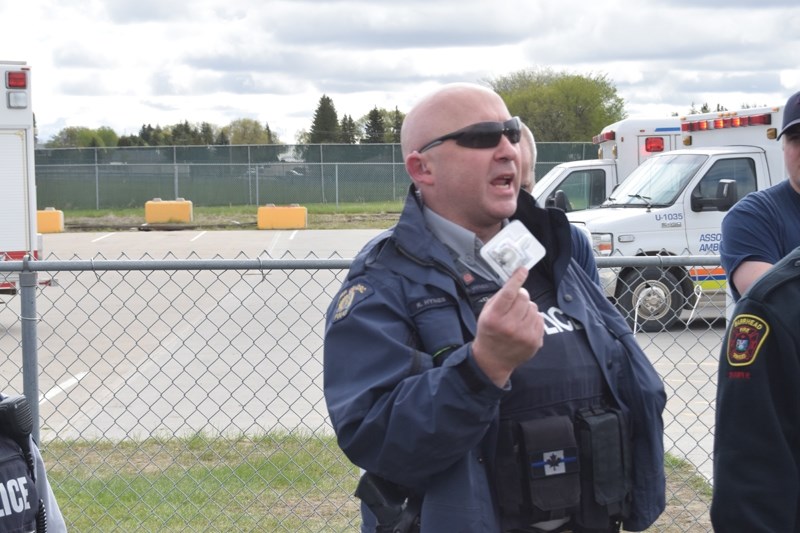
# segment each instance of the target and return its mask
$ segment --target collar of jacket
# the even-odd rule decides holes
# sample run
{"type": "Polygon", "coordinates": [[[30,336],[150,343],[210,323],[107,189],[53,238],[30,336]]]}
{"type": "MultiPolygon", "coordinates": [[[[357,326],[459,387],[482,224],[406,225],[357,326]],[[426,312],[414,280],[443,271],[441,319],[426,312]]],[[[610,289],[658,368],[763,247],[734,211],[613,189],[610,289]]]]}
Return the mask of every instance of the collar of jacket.
{"type": "MultiPolygon", "coordinates": [[[[520,191],[518,199],[517,210],[511,218],[520,220],[548,251],[543,261],[546,272],[551,275],[557,285],[568,265],[572,254],[572,248],[570,224],[564,212],[555,208],[544,209],[537,206],[532,196],[524,191],[520,191]]],[[[421,202],[412,183],[401,215],[393,233],[393,237],[399,247],[412,256],[425,263],[438,263],[446,265],[453,271],[452,261],[444,247],[425,226],[421,202]]]]}

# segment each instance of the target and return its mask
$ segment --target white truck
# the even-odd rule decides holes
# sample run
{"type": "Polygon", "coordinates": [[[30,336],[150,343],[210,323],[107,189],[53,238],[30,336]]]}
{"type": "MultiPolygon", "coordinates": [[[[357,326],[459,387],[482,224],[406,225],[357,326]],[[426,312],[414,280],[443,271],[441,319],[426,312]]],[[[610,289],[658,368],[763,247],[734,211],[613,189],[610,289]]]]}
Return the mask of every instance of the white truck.
{"type": "Polygon", "coordinates": [[[609,125],[593,138],[593,143],[598,146],[598,159],[568,162],[557,165],[535,183],[532,194],[540,206],[556,206],[568,212],[597,207],[609,196],[614,188],[626,179],[631,172],[650,156],[680,147],[680,124],[678,116],[661,118],[628,118],[609,125]]]}
{"type": "MultiPolygon", "coordinates": [[[[34,152],[34,123],[31,98],[31,71],[24,61],[0,61],[0,70],[3,86],[3,96],[0,105],[0,179],[5,203],[0,212],[0,261],[20,260],[27,255],[34,259],[40,258],[42,246],[41,236],[37,234],[37,215],[34,152]]],[[[0,273],[0,294],[17,294],[18,274],[0,273]]]]}
{"type": "MultiPolygon", "coordinates": [[[[654,155],[635,169],[599,208],[567,213],[570,221],[591,233],[594,251],[600,256],[669,256],[719,254],[721,220],[727,210],[747,193],[773,185],[785,177],[781,145],[776,139],[783,115],[782,107],[746,109],[734,112],[691,115],[681,118],[682,142],[687,148],[654,155]]],[[[610,268],[599,270],[607,294],[628,317],[634,330],[656,331],[676,323],[684,309],[691,309],[702,295],[723,303],[727,281],[721,268],[664,267],[610,268]]]]}

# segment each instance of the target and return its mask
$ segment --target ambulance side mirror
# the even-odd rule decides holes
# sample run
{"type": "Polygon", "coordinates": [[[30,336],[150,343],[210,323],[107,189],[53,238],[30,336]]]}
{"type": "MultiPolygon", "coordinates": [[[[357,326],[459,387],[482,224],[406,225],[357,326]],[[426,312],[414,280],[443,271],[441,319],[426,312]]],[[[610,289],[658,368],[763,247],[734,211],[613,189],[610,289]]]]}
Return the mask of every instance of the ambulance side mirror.
{"type": "Polygon", "coordinates": [[[553,201],[555,207],[567,212],[571,211],[571,207],[568,199],[566,193],[562,190],[557,190],[554,194],[553,201]]]}
{"type": "Polygon", "coordinates": [[[717,188],[716,203],[717,210],[725,212],[729,210],[736,202],[738,197],[737,192],[737,185],[735,180],[729,179],[721,179],[718,184],[717,188]]]}

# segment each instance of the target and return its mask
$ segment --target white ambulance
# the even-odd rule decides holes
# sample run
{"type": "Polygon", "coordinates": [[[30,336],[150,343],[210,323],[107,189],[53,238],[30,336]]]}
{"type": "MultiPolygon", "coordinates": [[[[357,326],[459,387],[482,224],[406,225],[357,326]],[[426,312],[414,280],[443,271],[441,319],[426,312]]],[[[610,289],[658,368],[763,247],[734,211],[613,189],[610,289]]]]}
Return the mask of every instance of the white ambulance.
{"type": "Polygon", "coordinates": [[[598,159],[568,162],[557,165],[535,183],[532,194],[540,206],[556,206],[568,212],[597,207],[606,199],[617,185],[626,179],[635,168],[652,155],[680,147],[680,124],[678,116],[661,118],[628,118],[607,126],[593,138],[593,143],[598,146],[598,159]]]}
{"type": "MultiPolygon", "coordinates": [[[[0,211],[0,261],[20,260],[27,255],[37,260],[41,253],[41,236],[37,234],[37,215],[34,152],[34,123],[31,98],[31,71],[25,62],[11,61],[0,61],[0,73],[3,85],[2,101],[0,105],[0,180],[5,204],[0,211]]],[[[18,275],[14,273],[0,273],[0,294],[15,294],[17,290],[18,275]]]]}
{"type": "MultiPolygon", "coordinates": [[[[721,236],[721,222],[727,210],[747,193],[773,185],[785,177],[781,145],[776,138],[782,119],[783,107],[747,109],[733,112],[692,115],[680,119],[683,144],[689,148],[656,154],[637,167],[599,208],[568,213],[571,222],[584,228],[591,234],[595,252],[601,256],[647,256],[718,255],[721,236]]],[[[614,300],[636,330],[657,331],[676,323],[684,309],[691,309],[701,296],[709,296],[722,308],[726,285],[722,268],[642,267],[600,269],[600,274],[608,296],[614,300]]]]}

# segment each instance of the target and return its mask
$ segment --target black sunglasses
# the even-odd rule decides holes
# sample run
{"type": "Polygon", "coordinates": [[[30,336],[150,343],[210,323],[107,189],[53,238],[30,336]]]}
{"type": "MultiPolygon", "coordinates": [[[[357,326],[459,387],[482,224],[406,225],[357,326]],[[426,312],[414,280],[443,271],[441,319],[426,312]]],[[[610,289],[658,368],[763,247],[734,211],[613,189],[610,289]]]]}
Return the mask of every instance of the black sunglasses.
{"type": "Polygon", "coordinates": [[[518,117],[514,117],[504,122],[484,122],[476,123],[437,138],[420,148],[417,152],[422,153],[449,140],[455,140],[457,145],[464,147],[477,149],[492,148],[498,146],[504,134],[511,143],[519,143],[521,135],[521,122],[518,117]]]}

